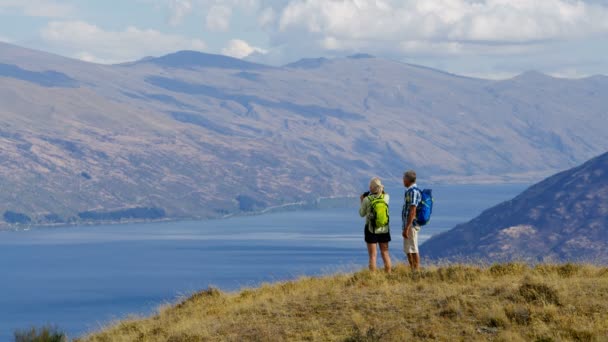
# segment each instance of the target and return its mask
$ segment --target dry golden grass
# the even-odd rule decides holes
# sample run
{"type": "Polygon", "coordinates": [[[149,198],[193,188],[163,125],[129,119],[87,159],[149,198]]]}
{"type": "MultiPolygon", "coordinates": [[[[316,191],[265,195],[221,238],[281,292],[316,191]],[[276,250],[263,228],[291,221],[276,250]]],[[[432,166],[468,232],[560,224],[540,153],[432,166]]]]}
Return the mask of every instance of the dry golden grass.
{"type": "Polygon", "coordinates": [[[303,278],[296,281],[264,285],[257,289],[248,289],[235,293],[225,293],[212,289],[200,292],[174,306],[161,308],[154,317],[122,321],[100,332],[84,337],[79,341],[171,341],[175,342],[202,341],[412,341],[416,340],[465,341],[608,341],[608,268],[576,264],[527,266],[523,264],[511,263],[483,267],[460,265],[428,268],[418,273],[412,273],[403,265],[398,265],[392,275],[363,271],[353,274],[344,274],[319,278],[303,278]]]}

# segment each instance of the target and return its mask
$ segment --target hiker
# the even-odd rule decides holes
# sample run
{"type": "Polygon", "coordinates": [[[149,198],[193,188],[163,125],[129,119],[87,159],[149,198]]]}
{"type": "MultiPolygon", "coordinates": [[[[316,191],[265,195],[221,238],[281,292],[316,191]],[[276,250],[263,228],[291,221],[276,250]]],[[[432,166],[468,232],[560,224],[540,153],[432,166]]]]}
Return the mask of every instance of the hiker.
{"type": "Polygon", "coordinates": [[[389,210],[388,205],[390,197],[384,190],[384,186],[379,178],[375,177],[370,180],[369,191],[360,196],[361,204],[359,212],[360,216],[366,218],[366,222],[364,231],[365,241],[367,244],[369,259],[369,268],[372,272],[376,270],[377,256],[377,246],[379,245],[386,273],[391,273],[391,262],[389,252],[389,243],[391,240],[389,225],[389,210]]]}
{"type": "Polygon", "coordinates": [[[415,171],[411,170],[405,172],[403,178],[403,183],[406,189],[404,204],[402,212],[404,245],[404,251],[406,255],[410,266],[412,270],[418,270],[420,266],[420,258],[418,244],[418,233],[420,230],[420,226],[416,219],[417,215],[417,208],[420,204],[422,199],[422,193],[418,188],[416,182],[417,175],[415,171]]]}

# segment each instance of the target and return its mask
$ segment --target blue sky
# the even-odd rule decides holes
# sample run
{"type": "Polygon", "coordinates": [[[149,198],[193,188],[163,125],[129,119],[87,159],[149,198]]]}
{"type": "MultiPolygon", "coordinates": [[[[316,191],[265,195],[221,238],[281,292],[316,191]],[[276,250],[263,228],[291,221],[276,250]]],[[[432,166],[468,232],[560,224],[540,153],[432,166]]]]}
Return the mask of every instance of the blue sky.
{"type": "Polygon", "coordinates": [[[117,63],[185,49],[224,54],[275,65],[284,64],[305,57],[336,57],[361,52],[441,69],[460,74],[492,78],[505,78],[529,70],[537,70],[562,77],[581,77],[596,74],[608,74],[608,1],[592,0],[288,0],[82,0],[0,0],[0,40],[24,46],[98,63],[117,63]]]}

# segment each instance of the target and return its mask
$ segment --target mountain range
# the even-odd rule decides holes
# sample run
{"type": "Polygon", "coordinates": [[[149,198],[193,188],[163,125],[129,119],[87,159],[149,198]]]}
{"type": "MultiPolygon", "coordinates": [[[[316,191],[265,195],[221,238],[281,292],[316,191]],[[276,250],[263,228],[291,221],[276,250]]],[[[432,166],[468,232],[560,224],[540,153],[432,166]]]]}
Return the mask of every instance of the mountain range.
{"type": "Polygon", "coordinates": [[[531,181],[575,165],[608,149],[608,76],[596,76],[583,79],[559,79],[531,71],[511,79],[496,81],[464,77],[428,68],[361,54],[337,59],[305,59],[279,68],[227,57],[187,51],[116,65],[99,65],[0,43],[0,214],[0,226],[15,224],[55,224],[131,220],[205,218],[258,210],[275,205],[359,193],[365,180],[374,175],[398,179],[405,168],[416,168],[427,182],[504,182],[531,181]]]}
{"type": "Polygon", "coordinates": [[[494,261],[522,260],[535,262],[560,261],[583,261],[599,263],[608,263],[608,185],[608,152],[577,167],[557,174],[531,187],[515,198],[487,210],[470,222],[460,225],[445,233],[434,236],[422,246],[425,254],[435,259],[466,259],[494,261]]]}

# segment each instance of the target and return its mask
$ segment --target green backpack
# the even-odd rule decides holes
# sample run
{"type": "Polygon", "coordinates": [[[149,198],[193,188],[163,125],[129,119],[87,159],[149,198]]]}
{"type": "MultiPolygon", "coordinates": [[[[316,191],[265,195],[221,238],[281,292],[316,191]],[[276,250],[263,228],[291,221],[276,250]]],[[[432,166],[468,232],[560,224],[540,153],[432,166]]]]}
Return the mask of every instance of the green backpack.
{"type": "Polygon", "coordinates": [[[389,208],[388,204],[384,201],[384,195],[376,196],[372,195],[368,197],[371,205],[372,210],[370,216],[371,232],[377,234],[388,233],[390,220],[389,213],[389,208]]]}

